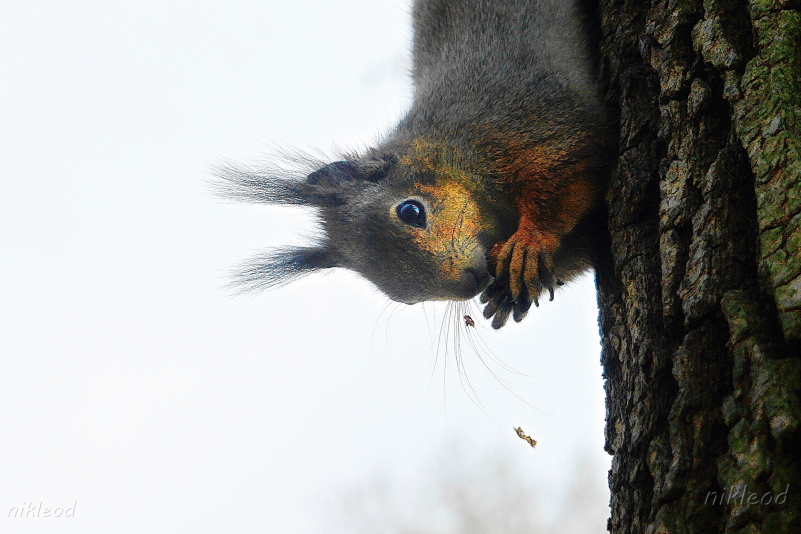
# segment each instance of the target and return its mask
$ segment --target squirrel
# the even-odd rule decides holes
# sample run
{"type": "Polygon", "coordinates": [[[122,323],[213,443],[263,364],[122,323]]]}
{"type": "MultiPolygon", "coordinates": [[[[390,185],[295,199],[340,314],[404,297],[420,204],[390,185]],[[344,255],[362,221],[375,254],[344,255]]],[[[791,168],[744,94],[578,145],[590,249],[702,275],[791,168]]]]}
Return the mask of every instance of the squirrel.
{"type": "Polygon", "coordinates": [[[318,163],[303,175],[225,164],[216,170],[221,194],[242,201],[317,207],[324,232],[313,245],[274,251],[255,259],[240,271],[237,282],[249,290],[271,287],[318,270],[340,267],[355,270],[394,301],[410,304],[431,300],[467,300],[481,294],[484,315],[497,330],[512,316],[518,323],[546,291],[552,300],[554,288],[592,266],[585,235],[588,216],[599,203],[614,144],[610,118],[597,93],[585,5],[576,0],[415,0],[413,6],[413,104],[394,129],[375,147],[328,164],[318,163]]]}

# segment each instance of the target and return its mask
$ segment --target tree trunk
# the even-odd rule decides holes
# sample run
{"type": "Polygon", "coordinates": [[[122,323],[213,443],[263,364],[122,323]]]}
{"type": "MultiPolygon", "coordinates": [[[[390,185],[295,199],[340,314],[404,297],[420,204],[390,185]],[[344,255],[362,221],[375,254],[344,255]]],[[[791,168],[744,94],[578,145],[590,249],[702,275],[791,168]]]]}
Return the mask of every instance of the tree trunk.
{"type": "Polygon", "coordinates": [[[609,531],[619,533],[801,532],[801,443],[799,397],[801,389],[801,63],[801,17],[798,0],[600,0],[601,68],[611,102],[619,106],[621,129],[617,167],[611,177],[607,196],[609,248],[597,267],[597,277],[607,399],[606,449],[614,455],[609,481],[612,494],[609,531]]]}

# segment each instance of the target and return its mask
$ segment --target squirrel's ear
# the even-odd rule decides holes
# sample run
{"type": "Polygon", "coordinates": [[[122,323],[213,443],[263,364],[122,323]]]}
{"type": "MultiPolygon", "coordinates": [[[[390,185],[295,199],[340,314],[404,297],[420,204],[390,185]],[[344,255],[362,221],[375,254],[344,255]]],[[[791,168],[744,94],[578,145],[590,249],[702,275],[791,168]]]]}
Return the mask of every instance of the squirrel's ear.
{"type": "Polygon", "coordinates": [[[379,158],[372,158],[365,160],[338,161],[326,165],[308,175],[305,188],[301,188],[313,204],[320,206],[336,206],[344,204],[354,192],[376,184],[385,178],[387,172],[398,159],[391,155],[386,155],[379,158]]]}
{"type": "Polygon", "coordinates": [[[346,187],[357,182],[369,182],[376,183],[382,180],[391,166],[397,161],[396,156],[386,155],[379,158],[373,158],[366,160],[339,161],[328,164],[307,176],[306,183],[328,187],[346,187]]]}
{"type": "Polygon", "coordinates": [[[386,175],[389,169],[397,160],[396,156],[386,155],[362,160],[340,161],[328,164],[309,174],[305,180],[283,176],[280,170],[272,169],[260,170],[228,164],[220,164],[212,170],[218,179],[211,184],[220,195],[242,201],[259,203],[301,205],[323,207],[343,205],[354,191],[380,182],[386,175]]]}
{"type": "Polygon", "coordinates": [[[338,263],[329,249],[323,246],[295,248],[272,251],[255,257],[243,264],[234,274],[234,279],[231,285],[244,293],[254,292],[286,284],[298,278],[319,270],[336,267],[338,263]]]}

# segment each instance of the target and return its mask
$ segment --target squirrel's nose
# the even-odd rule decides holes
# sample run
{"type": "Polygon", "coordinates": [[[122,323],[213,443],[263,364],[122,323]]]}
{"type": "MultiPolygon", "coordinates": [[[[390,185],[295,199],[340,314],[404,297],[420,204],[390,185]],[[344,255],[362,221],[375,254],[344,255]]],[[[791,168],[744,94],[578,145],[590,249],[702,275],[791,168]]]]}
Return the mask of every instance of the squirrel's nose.
{"type": "Polygon", "coordinates": [[[471,267],[464,270],[469,276],[473,278],[475,285],[475,294],[479,293],[488,286],[492,278],[486,268],[471,267]]]}

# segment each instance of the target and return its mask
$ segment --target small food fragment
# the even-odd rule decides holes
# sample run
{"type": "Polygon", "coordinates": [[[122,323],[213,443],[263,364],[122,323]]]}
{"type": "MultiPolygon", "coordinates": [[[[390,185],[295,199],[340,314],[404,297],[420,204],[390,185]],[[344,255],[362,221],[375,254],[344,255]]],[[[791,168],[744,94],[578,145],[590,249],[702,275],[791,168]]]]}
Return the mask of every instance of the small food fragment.
{"type": "Polygon", "coordinates": [[[529,445],[533,448],[536,446],[537,442],[536,440],[526,435],[521,427],[516,427],[515,430],[518,436],[519,437],[529,443],[529,445]]]}

